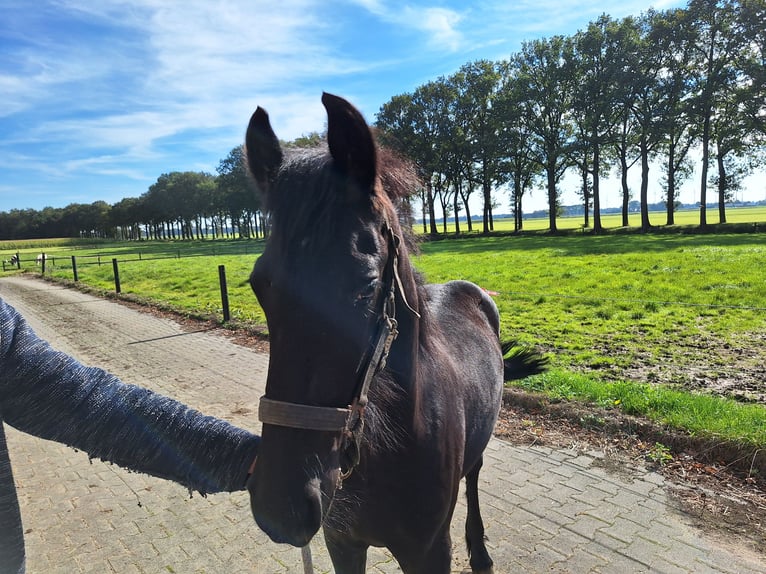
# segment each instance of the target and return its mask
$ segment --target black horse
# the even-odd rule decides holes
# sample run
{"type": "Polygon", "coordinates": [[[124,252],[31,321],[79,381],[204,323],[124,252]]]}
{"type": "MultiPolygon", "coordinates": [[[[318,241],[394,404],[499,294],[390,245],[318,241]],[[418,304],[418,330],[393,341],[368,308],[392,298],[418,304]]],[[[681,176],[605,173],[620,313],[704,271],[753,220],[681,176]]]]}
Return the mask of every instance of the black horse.
{"type": "Polygon", "coordinates": [[[324,93],[322,100],[328,114],[328,149],[283,151],[263,109],[255,110],[245,136],[248,166],[266,203],[272,227],[268,242],[252,273],[250,282],[266,314],[272,348],[266,390],[258,412],[264,425],[260,451],[248,486],[255,522],[275,541],[304,547],[322,526],[336,573],[364,573],[368,546],[387,546],[405,573],[449,573],[451,556],[450,526],[461,478],[467,477],[466,538],[473,572],[491,572],[493,563],[486,550],[477,486],[483,452],[491,436],[500,407],[504,375],[520,377],[541,370],[543,362],[536,354],[517,354],[505,363],[499,339],[499,316],[494,302],[478,287],[462,280],[436,286],[424,284],[410,265],[406,227],[400,223],[402,199],[419,185],[410,164],[377,144],[361,114],[344,99],[324,93]]]}

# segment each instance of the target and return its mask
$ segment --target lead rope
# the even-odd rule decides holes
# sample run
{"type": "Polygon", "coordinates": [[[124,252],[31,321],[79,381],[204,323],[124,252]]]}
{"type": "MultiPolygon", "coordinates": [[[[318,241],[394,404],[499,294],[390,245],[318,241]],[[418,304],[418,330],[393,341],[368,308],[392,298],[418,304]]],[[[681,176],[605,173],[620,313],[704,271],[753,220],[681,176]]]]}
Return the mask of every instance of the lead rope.
{"type": "Polygon", "coordinates": [[[313,568],[311,551],[309,542],[301,548],[301,552],[303,563],[303,568],[304,574],[313,574],[313,568]]]}

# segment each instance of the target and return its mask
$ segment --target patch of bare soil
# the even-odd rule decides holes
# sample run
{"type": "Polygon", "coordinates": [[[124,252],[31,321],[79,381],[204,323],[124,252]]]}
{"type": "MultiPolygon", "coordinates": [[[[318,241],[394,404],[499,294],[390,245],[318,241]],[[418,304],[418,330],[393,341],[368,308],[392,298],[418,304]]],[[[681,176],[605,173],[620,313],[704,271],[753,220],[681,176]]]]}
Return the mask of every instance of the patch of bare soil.
{"type": "Polygon", "coordinates": [[[497,437],[519,445],[543,445],[574,450],[580,452],[594,451],[603,453],[602,464],[611,472],[630,475],[632,469],[649,467],[664,476],[670,486],[670,492],[680,508],[700,527],[723,536],[736,536],[738,540],[748,542],[756,552],[766,553],[766,474],[757,471],[751,460],[736,458],[744,455],[731,445],[709,444],[615,411],[566,402],[552,403],[543,396],[507,389],[496,431],[497,437]]]}
{"type": "Polygon", "coordinates": [[[680,386],[689,390],[699,390],[745,402],[753,402],[766,405],[766,331],[742,334],[735,342],[730,342],[710,333],[692,339],[684,338],[669,342],[665,350],[660,352],[659,356],[637,353],[632,349],[621,348],[605,340],[598,351],[605,356],[617,357],[630,355],[630,367],[605,367],[600,373],[606,377],[680,386]]]}

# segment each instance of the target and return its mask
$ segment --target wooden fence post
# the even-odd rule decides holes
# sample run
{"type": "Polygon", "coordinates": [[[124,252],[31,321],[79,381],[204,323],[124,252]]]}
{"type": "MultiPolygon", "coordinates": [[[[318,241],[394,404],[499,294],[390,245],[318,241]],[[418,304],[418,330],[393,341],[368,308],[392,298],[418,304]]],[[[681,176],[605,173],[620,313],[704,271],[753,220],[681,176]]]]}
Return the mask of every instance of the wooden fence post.
{"type": "Polygon", "coordinates": [[[118,262],[117,258],[113,258],[112,260],[116,293],[121,293],[121,288],[119,275],[118,262]]]}
{"type": "Polygon", "coordinates": [[[230,313],[228,296],[226,278],[225,270],[225,266],[221,264],[218,266],[219,274],[219,279],[223,312],[223,318],[224,322],[228,322],[230,319],[230,313]]]}
{"type": "Polygon", "coordinates": [[[73,272],[73,276],[74,282],[78,282],[78,274],[76,260],[76,256],[72,254],[71,259],[73,272]]]}
{"type": "Polygon", "coordinates": [[[45,253],[44,252],[40,255],[42,256],[41,267],[42,275],[44,275],[46,270],[46,262],[47,258],[45,253]]]}

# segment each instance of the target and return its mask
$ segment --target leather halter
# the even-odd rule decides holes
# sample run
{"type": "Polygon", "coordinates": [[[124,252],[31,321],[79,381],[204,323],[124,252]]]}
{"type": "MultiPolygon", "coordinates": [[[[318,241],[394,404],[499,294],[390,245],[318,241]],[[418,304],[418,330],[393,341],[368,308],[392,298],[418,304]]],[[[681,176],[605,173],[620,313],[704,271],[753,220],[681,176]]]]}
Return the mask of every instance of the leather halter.
{"type": "Polygon", "coordinates": [[[345,469],[341,468],[341,480],[349,476],[359,461],[360,452],[359,448],[364,427],[364,417],[367,404],[369,387],[375,375],[385,368],[391,345],[398,335],[398,324],[396,318],[396,297],[397,291],[407,309],[419,318],[419,314],[408,304],[398,270],[398,261],[400,240],[386,220],[382,229],[387,237],[389,252],[384,275],[388,277],[381,310],[377,324],[377,332],[369,351],[360,363],[360,367],[356,372],[362,372],[350,403],[347,407],[323,407],[269,399],[265,395],[261,397],[259,407],[259,420],[265,424],[301,429],[332,432],[342,432],[344,437],[344,445],[341,450],[346,460],[345,469]]]}

